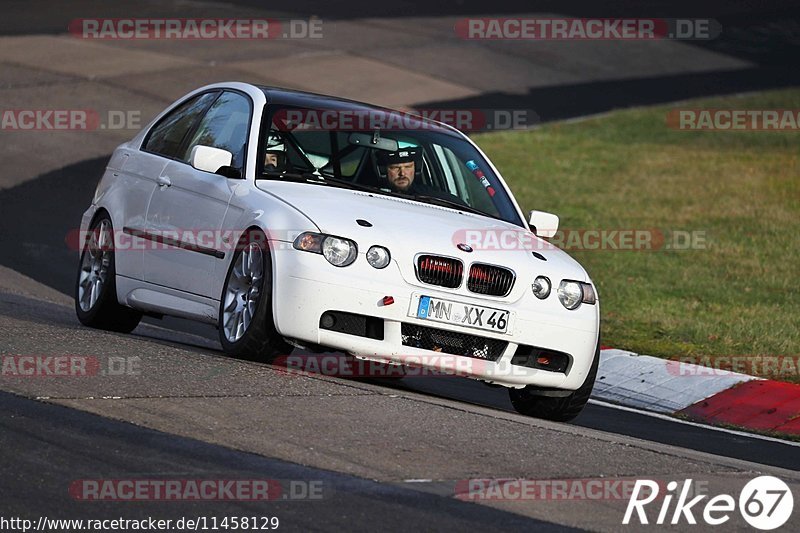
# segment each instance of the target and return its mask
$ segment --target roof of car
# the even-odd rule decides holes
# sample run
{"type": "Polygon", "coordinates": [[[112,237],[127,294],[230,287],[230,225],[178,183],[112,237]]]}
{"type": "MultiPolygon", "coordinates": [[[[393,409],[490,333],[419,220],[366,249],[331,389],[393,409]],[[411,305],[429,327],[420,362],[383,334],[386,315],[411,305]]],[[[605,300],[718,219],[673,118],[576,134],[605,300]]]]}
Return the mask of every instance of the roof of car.
{"type": "MultiPolygon", "coordinates": [[[[293,106],[316,109],[358,111],[394,114],[403,113],[418,116],[414,111],[402,111],[333,96],[276,87],[256,85],[258,89],[262,90],[266,96],[268,103],[273,104],[293,106]]],[[[447,124],[424,117],[419,117],[433,129],[448,133],[455,134],[458,130],[447,124]]]]}

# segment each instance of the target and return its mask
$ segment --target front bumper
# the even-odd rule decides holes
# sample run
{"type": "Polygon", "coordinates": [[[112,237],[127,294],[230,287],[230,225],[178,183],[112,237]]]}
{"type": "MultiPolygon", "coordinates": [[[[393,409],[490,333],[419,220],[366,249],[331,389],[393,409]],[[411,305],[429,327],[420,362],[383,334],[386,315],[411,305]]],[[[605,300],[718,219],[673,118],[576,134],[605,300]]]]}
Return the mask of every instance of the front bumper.
{"type": "Polygon", "coordinates": [[[599,305],[582,305],[574,311],[563,309],[554,294],[543,302],[529,294],[514,303],[503,299],[458,294],[432,286],[413,285],[404,280],[394,259],[386,269],[376,270],[368,265],[362,253],[352,265],[342,268],[333,267],[321,255],[297,251],[291,248],[291,243],[273,242],[273,269],[274,281],[273,314],[278,331],[285,337],[337,349],[365,359],[426,367],[435,370],[453,370],[460,375],[510,387],[532,386],[572,390],[580,387],[589,371],[598,341],[599,321],[599,305]],[[410,310],[421,294],[429,296],[507,310],[511,313],[508,331],[504,334],[419,319],[410,310]],[[508,343],[499,358],[494,361],[416,348],[403,343],[402,323],[504,341],[508,343]],[[338,311],[378,318],[383,321],[383,336],[381,340],[320,328],[320,317],[327,311],[338,311]],[[521,344],[569,354],[572,361],[565,372],[556,372],[512,364],[512,358],[521,344]],[[395,299],[392,305],[383,305],[385,295],[395,299]]]}

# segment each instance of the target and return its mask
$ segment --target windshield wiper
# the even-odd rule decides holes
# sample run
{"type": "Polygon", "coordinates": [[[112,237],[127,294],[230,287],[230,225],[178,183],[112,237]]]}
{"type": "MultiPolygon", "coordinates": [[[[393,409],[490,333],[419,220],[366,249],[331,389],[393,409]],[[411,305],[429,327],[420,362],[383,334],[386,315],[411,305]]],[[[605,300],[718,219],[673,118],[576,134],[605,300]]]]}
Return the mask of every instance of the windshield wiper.
{"type": "Polygon", "coordinates": [[[323,177],[324,181],[328,183],[332,186],[340,186],[344,188],[368,192],[373,192],[377,193],[381,191],[377,191],[372,187],[355,183],[337,178],[329,177],[323,177]]]}
{"type": "Polygon", "coordinates": [[[378,192],[374,188],[364,185],[353,183],[349,181],[331,177],[328,177],[310,172],[297,173],[291,172],[266,171],[263,176],[261,176],[257,179],[283,180],[304,183],[309,183],[319,185],[325,185],[333,187],[338,187],[369,192],[378,192]]]}
{"type": "Polygon", "coordinates": [[[300,173],[294,172],[264,171],[263,175],[256,178],[257,179],[282,180],[304,183],[323,183],[323,179],[322,177],[311,172],[304,172],[300,173]]]}
{"type": "Polygon", "coordinates": [[[482,211],[460,202],[454,201],[439,197],[427,195],[407,195],[412,199],[425,203],[429,203],[459,210],[467,211],[472,213],[494,218],[496,217],[488,213],[482,211]]]}

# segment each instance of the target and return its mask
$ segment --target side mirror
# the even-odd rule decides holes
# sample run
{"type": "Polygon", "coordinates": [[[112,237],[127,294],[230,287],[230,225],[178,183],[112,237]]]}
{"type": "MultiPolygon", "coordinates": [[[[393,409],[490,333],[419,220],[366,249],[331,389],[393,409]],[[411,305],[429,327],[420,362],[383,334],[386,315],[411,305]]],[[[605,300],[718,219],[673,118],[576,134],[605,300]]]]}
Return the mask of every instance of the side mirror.
{"type": "Polygon", "coordinates": [[[199,170],[211,173],[217,173],[221,167],[230,167],[233,157],[232,153],[225,150],[213,147],[200,145],[196,145],[192,149],[189,160],[191,166],[199,170]]]}
{"type": "Polygon", "coordinates": [[[535,210],[531,210],[529,217],[529,223],[534,233],[540,237],[551,237],[555,235],[558,229],[559,223],[559,217],[554,214],[535,210]]]}

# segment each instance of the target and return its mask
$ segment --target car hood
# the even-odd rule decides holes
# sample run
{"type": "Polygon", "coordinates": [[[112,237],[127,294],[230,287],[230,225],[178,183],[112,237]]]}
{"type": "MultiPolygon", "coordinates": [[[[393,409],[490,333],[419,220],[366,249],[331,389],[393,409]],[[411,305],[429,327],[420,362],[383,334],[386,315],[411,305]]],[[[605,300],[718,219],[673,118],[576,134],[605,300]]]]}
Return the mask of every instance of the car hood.
{"type": "MultiPolygon", "coordinates": [[[[303,213],[317,225],[323,233],[349,238],[357,242],[360,254],[364,254],[371,245],[382,245],[389,249],[403,276],[410,283],[417,283],[414,268],[414,257],[422,252],[460,258],[466,266],[473,262],[501,265],[512,269],[520,280],[524,276],[547,275],[556,285],[561,278],[588,281],[587,274],[580,264],[563,251],[550,245],[527,230],[507,222],[447,208],[379,194],[318,185],[263,180],[256,183],[259,188],[278,197],[303,213]],[[457,246],[461,243],[472,245],[473,251],[468,253],[457,246]],[[534,250],[541,258],[535,257],[534,250]]],[[[529,284],[517,282],[515,290],[529,284]]]]}

